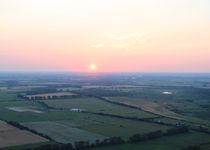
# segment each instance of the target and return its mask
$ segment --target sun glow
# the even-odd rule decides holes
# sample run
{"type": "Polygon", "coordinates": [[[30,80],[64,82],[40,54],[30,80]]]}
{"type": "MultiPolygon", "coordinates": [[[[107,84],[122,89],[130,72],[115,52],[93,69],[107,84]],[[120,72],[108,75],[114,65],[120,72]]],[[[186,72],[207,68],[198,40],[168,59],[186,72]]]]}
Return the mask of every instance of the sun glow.
{"type": "Polygon", "coordinates": [[[91,71],[96,71],[97,69],[96,65],[95,64],[91,64],[90,63],[89,68],[91,71]]]}

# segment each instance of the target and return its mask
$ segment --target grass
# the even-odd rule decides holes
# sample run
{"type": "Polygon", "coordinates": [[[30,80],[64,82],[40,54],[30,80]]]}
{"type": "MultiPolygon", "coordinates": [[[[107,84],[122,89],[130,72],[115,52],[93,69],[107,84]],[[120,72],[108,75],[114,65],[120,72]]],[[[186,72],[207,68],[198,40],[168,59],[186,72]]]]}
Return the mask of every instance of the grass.
{"type": "Polygon", "coordinates": [[[17,98],[17,94],[13,93],[4,92],[0,92],[0,102],[11,101],[15,101],[19,100],[21,99],[17,98]]]}
{"type": "Polygon", "coordinates": [[[109,117],[96,115],[92,114],[66,111],[47,110],[44,108],[42,108],[39,104],[29,101],[17,101],[13,102],[1,102],[0,109],[0,118],[4,120],[11,121],[15,121],[23,123],[31,122],[50,121],[58,121],[65,120],[75,124],[77,128],[98,134],[105,136],[121,136],[125,138],[126,138],[136,133],[142,133],[159,130],[163,130],[167,129],[167,127],[160,125],[142,122],[138,121],[134,121],[109,117]],[[34,107],[44,112],[45,113],[38,114],[40,113],[26,112],[17,112],[7,109],[7,107],[12,107],[10,106],[16,107],[14,106],[27,107],[34,107]]]}
{"type": "MultiPolygon", "coordinates": [[[[169,127],[156,124],[148,123],[144,122],[127,120],[123,119],[113,118],[102,116],[104,117],[93,116],[86,119],[89,121],[84,121],[79,123],[80,126],[78,127],[87,130],[91,132],[98,133],[108,137],[119,136],[125,139],[137,133],[145,133],[153,131],[161,130],[165,130],[169,127]]],[[[79,120],[75,121],[76,122],[79,120]]]]}
{"type": "MultiPolygon", "coordinates": [[[[74,131],[75,130],[72,135],[76,134],[78,129],[78,134],[80,129],[87,132],[82,132],[83,136],[87,133],[87,136],[93,134],[101,135],[104,137],[110,137],[119,136],[125,139],[126,139],[134,134],[139,133],[146,133],[151,131],[164,130],[168,129],[168,127],[156,124],[147,123],[138,121],[134,121],[122,119],[107,117],[106,116],[100,117],[96,115],[83,114],[79,114],[81,115],[76,117],[69,120],[62,121],[40,122],[33,122],[21,123],[24,125],[30,128],[37,130],[37,131],[48,135],[48,133],[52,133],[51,137],[56,139],[56,135],[60,135],[62,139],[62,135],[66,133],[62,130],[65,129],[68,134],[68,128],[73,130],[74,131]],[[55,133],[55,137],[53,136],[55,133]]],[[[72,136],[72,141],[74,141],[79,138],[76,136],[72,136]]],[[[71,132],[70,130],[69,133],[71,132]]]]}
{"type": "Polygon", "coordinates": [[[91,98],[86,97],[82,98],[76,98],[61,100],[47,100],[43,101],[43,102],[52,107],[57,108],[63,108],[67,109],[78,108],[93,112],[104,113],[118,115],[130,117],[145,118],[156,117],[153,114],[138,110],[121,106],[114,104],[110,104],[112,103],[105,102],[96,98],[91,98]]]}
{"type": "MultiPolygon", "coordinates": [[[[184,101],[175,101],[177,100],[168,101],[160,99],[160,101],[157,97],[156,103],[159,105],[161,105],[166,108],[163,109],[171,111],[172,107],[173,108],[179,109],[179,112],[176,112],[180,118],[186,120],[181,122],[183,122],[203,124],[210,127],[210,122],[208,119],[200,118],[198,117],[196,113],[200,112],[201,110],[205,115],[205,109],[200,108],[200,105],[192,102],[192,103],[182,100],[184,101]],[[188,115],[185,113],[188,112],[194,113],[194,114],[188,115]],[[181,113],[181,109],[182,111],[184,113],[181,113]]],[[[148,102],[140,98],[136,97],[120,97],[116,96],[118,97],[109,97],[109,99],[111,99],[113,101],[130,104],[133,105],[137,105],[141,104],[148,103],[148,102]]],[[[172,123],[177,122],[177,123],[181,121],[171,119],[167,119],[163,118],[164,122],[170,122],[172,123]]],[[[165,116],[172,117],[173,119],[173,115],[167,115],[167,111],[165,116]]],[[[204,104],[204,101],[201,101],[201,103],[203,102],[204,104]]],[[[149,102],[151,102],[150,100],[149,102]]],[[[154,101],[153,102],[154,104],[154,101]]]]}
{"type": "Polygon", "coordinates": [[[29,148],[36,148],[43,145],[49,144],[53,144],[54,142],[49,141],[47,142],[37,143],[33,144],[29,144],[17,146],[12,146],[0,149],[3,150],[21,150],[29,148]]]}
{"type": "Polygon", "coordinates": [[[9,121],[25,122],[38,121],[45,121],[58,120],[62,120],[74,118],[74,115],[76,118],[78,113],[74,113],[65,111],[50,111],[44,108],[40,105],[31,101],[8,101],[6,102],[0,102],[0,119],[6,120],[9,121]],[[35,108],[44,112],[45,113],[40,114],[31,112],[18,112],[11,110],[8,109],[8,107],[20,107],[31,108],[29,107],[35,108]]]}
{"type": "Polygon", "coordinates": [[[70,122],[62,121],[50,121],[52,122],[46,121],[48,122],[39,122],[23,123],[23,125],[28,127],[39,132],[49,136],[50,137],[57,142],[62,143],[73,143],[77,141],[88,141],[92,143],[94,142],[98,139],[101,140],[107,137],[101,135],[90,132],[74,127],[73,126],[70,122]]]}
{"type": "Polygon", "coordinates": [[[107,147],[97,148],[91,149],[94,150],[180,150],[185,147],[190,145],[194,145],[207,142],[210,142],[210,135],[202,133],[194,132],[189,132],[191,133],[177,135],[173,136],[166,137],[162,137],[162,138],[150,141],[144,142],[137,144],[127,144],[116,146],[111,146],[107,147]]]}

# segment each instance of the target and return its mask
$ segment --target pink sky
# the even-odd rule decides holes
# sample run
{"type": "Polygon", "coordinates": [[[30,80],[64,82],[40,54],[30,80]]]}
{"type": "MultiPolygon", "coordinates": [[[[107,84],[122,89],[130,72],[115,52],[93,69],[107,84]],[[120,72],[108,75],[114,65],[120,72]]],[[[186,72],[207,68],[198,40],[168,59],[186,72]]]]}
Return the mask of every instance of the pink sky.
{"type": "Polygon", "coordinates": [[[120,71],[163,72],[210,72],[210,2],[207,0],[128,0],[29,0],[6,0],[0,2],[0,71],[80,71],[84,72],[89,71],[89,66],[94,63],[97,67],[97,71],[104,72],[120,71]]]}

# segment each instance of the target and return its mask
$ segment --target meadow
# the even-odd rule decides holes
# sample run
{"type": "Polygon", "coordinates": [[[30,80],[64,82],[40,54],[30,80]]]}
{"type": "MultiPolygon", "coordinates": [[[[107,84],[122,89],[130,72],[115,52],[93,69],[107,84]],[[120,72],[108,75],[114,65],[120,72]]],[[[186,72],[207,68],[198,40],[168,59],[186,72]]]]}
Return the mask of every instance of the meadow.
{"type": "Polygon", "coordinates": [[[89,97],[84,97],[82,98],[75,98],[60,100],[45,100],[41,102],[43,102],[49,106],[55,108],[69,109],[70,110],[76,108],[90,112],[94,112],[101,113],[111,114],[123,116],[141,118],[149,118],[156,117],[156,116],[150,113],[145,112],[140,110],[136,110],[131,108],[128,108],[114,104],[108,103],[101,100],[97,98],[89,97]]]}

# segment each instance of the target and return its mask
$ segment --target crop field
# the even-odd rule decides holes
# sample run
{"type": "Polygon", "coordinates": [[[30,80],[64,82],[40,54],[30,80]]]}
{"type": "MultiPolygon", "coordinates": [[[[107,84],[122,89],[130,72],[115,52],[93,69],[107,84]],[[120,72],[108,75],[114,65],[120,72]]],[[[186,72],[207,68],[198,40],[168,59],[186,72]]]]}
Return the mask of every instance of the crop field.
{"type": "MultiPolygon", "coordinates": [[[[210,135],[207,135],[202,133],[194,132],[190,132],[190,133],[173,136],[167,137],[162,137],[162,138],[146,142],[142,142],[138,144],[128,144],[117,146],[111,146],[100,148],[96,148],[92,150],[126,150],[130,149],[135,150],[181,150],[181,149],[186,147],[186,146],[204,143],[209,143],[210,141],[210,135]]],[[[208,144],[206,147],[204,145],[202,150],[208,150],[209,146],[208,144]]]]}
{"type": "Polygon", "coordinates": [[[21,99],[17,98],[17,94],[8,92],[1,92],[0,90],[0,102],[7,101],[11,101],[19,100],[21,99]]]}
{"type": "Polygon", "coordinates": [[[52,122],[54,121],[49,122],[43,121],[45,122],[32,122],[22,123],[23,125],[35,130],[39,131],[38,132],[46,134],[53,138],[59,142],[66,142],[65,131],[65,129],[68,134],[66,136],[71,136],[71,137],[69,137],[70,142],[72,142],[74,138],[75,139],[74,141],[78,140],[77,136],[75,134],[80,133],[86,134],[95,139],[99,138],[100,139],[106,137],[111,137],[118,136],[122,137],[126,139],[130,136],[136,133],[145,133],[153,131],[161,130],[163,131],[167,129],[168,129],[168,127],[156,124],[147,123],[138,121],[133,121],[115,118],[106,117],[100,118],[95,115],[86,115],[81,114],[78,118],[75,118],[71,120],[60,121],[52,122]],[[70,135],[74,135],[76,136],[72,136],[70,135]]]}
{"type": "Polygon", "coordinates": [[[21,145],[26,144],[39,143],[49,141],[41,137],[31,133],[27,131],[21,130],[10,125],[2,121],[0,121],[0,148],[11,146],[21,145]]]}
{"type": "Polygon", "coordinates": [[[131,117],[142,118],[147,118],[156,117],[156,116],[150,113],[145,112],[140,110],[136,110],[131,108],[126,108],[123,106],[121,106],[114,104],[109,103],[96,98],[90,98],[87,97],[83,98],[76,98],[61,100],[46,100],[42,102],[46,103],[48,106],[56,108],[72,109],[76,108],[92,112],[103,113],[118,115],[131,117]]]}
{"type": "MultiPolygon", "coordinates": [[[[160,130],[164,131],[169,128],[169,127],[157,124],[150,123],[138,121],[134,121],[130,120],[116,118],[106,117],[101,117],[93,116],[93,117],[86,118],[89,120],[87,121],[81,121],[78,123],[80,128],[96,133],[98,133],[102,135],[110,137],[119,136],[125,139],[137,133],[141,134],[154,131],[160,130]]],[[[77,122],[77,120],[74,121],[77,122]]]]}
{"type": "Polygon", "coordinates": [[[112,101],[126,104],[139,107],[140,108],[148,112],[152,112],[158,115],[161,115],[169,118],[178,120],[189,121],[191,122],[205,124],[209,126],[210,124],[210,123],[207,118],[209,117],[209,110],[205,108],[206,109],[203,109],[201,103],[205,103],[206,107],[208,107],[209,103],[201,100],[199,105],[198,102],[190,102],[186,100],[180,101],[170,100],[172,101],[158,99],[154,101],[147,101],[137,97],[108,97],[108,99],[112,101]],[[177,108],[175,109],[180,111],[175,111],[174,108],[177,108]]]}
{"type": "Polygon", "coordinates": [[[0,102],[0,118],[6,120],[11,121],[24,122],[37,121],[56,120],[63,120],[71,118],[75,116],[77,116],[77,114],[69,112],[63,111],[53,111],[47,110],[37,103],[30,101],[26,101],[20,100],[22,101],[16,101],[0,102]],[[20,112],[8,109],[9,108],[11,108],[12,107],[27,109],[32,108],[36,110],[43,112],[41,113],[36,113],[29,111],[20,112]]]}
{"type": "Polygon", "coordinates": [[[54,140],[60,143],[73,143],[77,141],[90,141],[91,143],[98,139],[101,140],[107,137],[101,135],[83,130],[82,130],[72,126],[75,126],[68,122],[64,122],[60,121],[61,122],[39,122],[23,123],[23,125],[28,127],[39,132],[49,136],[54,140]]]}
{"type": "Polygon", "coordinates": [[[143,110],[147,112],[149,112],[159,115],[172,118],[177,119],[181,119],[183,118],[179,115],[167,109],[167,105],[164,103],[160,103],[154,102],[143,100],[137,98],[123,97],[109,97],[106,99],[109,99],[111,101],[117,102],[133,106],[136,106],[143,110]]]}
{"type": "Polygon", "coordinates": [[[173,77],[168,78],[152,77],[143,78],[137,76],[136,78],[124,76],[113,77],[84,77],[80,76],[72,78],[66,77],[63,75],[51,75],[41,76],[29,76],[15,79],[11,78],[0,79],[0,120],[12,121],[29,129],[21,130],[14,126],[6,124],[3,125],[1,121],[0,136],[0,141],[1,147],[5,147],[6,150],[21,150],[24,148],[31,148],[50,143],[56,144],[61,143],[69,143],[73,144],[79,141],[87,141],[94,144],[96,140],[102,141],[107,138],[118,137],[126,141],[132,136],[136,134],[145,134],[160,130],[164,132],[172,128],[185,125],[189,126],[189,132],[187,133],[158,138],[136,144],[127,143],[116,146],[109,146],[93,148],[90,149],[113,150],[126,150],[130,149],[135,150],[147,150],[151,149],[158,150],[179,150],[190,145],[200,144],[200,150],[209,150],[210,135],[209,134],[210,129],[209,112],[210,100],[209,91],[210,79],[198,79],[196,83],[189,78],[184,78],[177,79],[173,77]],[[28,100],[23,97],[24,95],[40,97],[46,97],[36,99],[28,100]],[[46,140],[38,135],[49,136],[53,140],[46,140]],[[9,141],[7,144],[2,137],[7,137],[9,141]],[[70,97],[61,97],[68,93],[70,97]],[[11,135],[19,139],[14,141],[11,135]],[[197,127],[196,133],[193,127],[197,127]],[[74,97],[74,93],[78,95],[74,97]]]}

